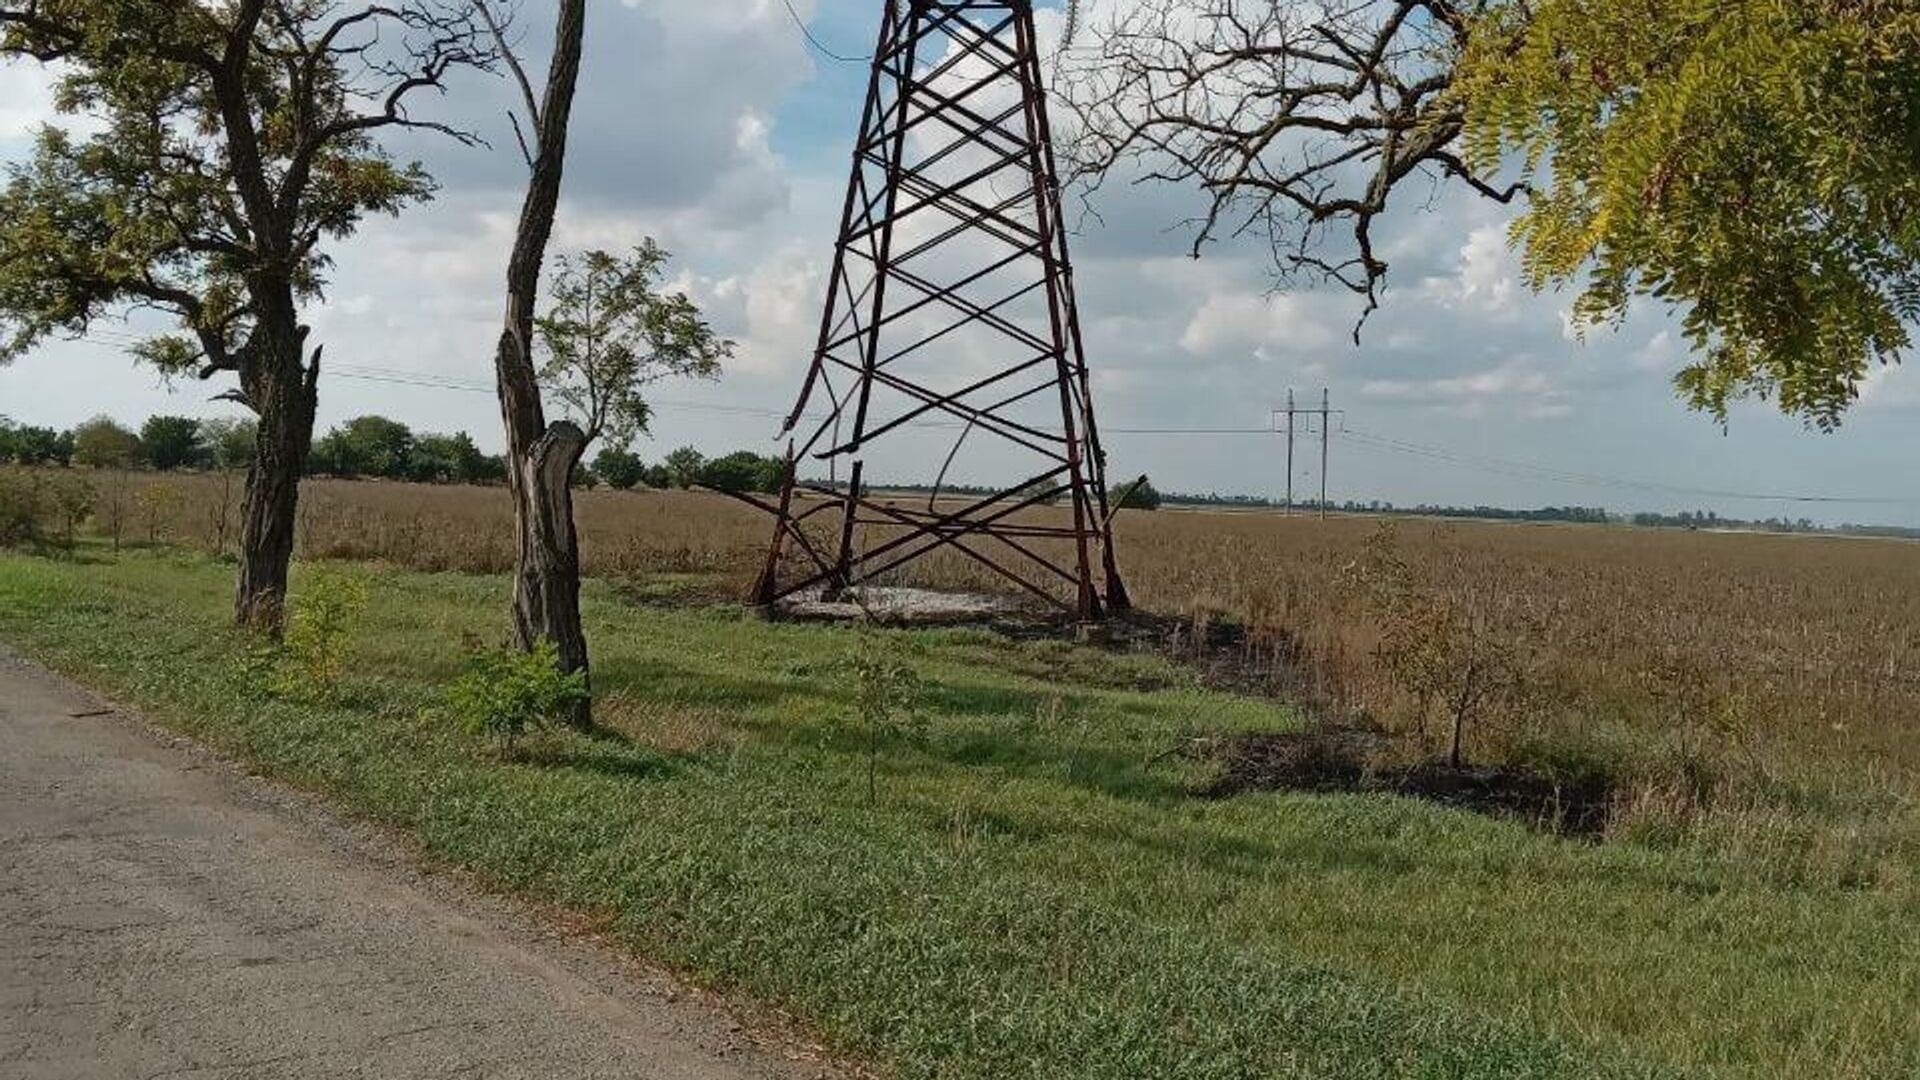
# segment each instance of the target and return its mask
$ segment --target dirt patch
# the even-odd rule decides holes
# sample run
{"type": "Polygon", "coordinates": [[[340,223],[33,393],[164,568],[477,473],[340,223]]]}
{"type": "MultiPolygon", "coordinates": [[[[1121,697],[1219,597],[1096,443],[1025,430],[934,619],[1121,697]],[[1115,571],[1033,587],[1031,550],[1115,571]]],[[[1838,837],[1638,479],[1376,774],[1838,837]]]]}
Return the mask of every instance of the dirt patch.
{"type": "MultiPolygon", "coordinates": [[[[852,623],[862,622],[895,627],[973,628],[1016,641],[1070,641],[1114,653],[1158,655],[1195,673],[1201,685],[1215,690],[1284,700],[1314,714],[1320,711],[1305,673],[1304,650],[1285,633],[1251,633],[1245,625],[1230,620],[1171,616],[1132,609],[1093,623],[1080,622],[1063,610],[1031,596],[961,592],[894,586],[863,586],[848,590],[829,602],[815,589],[778,603],[768,614],[779,620],[852,623]]],[[[654,601],[687,603],[687,595],[654,601]]]]}
{"type": "Polygon", "coordinates": [[[893,626],[972,626],[1028,633],[1039,631],[1057,632],[1062,622],[1058,610],[1035,599],[1012,595],[945,591],[899,586],[862,586],[847,589],[829,600],[817,589],[783,601],[776,609],[778,617],[814,621],[864,621],[893,626]]]}
{"type": "Polygon", "coordinates": [[[1287,733],[1250,733],[1194,742],[1186,755],[1214,763],[1219,772],[1199,794],[1217,799],[1252,791],[1368,792],[1398,794],[1522,823],[1555,834],[1597,839],[1606,834],[1615,792],[1603,779],[1569,781],[1521,769],[1471,765],[1453,766],[1444,761],[1395,762],[1396,741],[1386,734],[1365,730],[1327,727],[1287,733]]]}

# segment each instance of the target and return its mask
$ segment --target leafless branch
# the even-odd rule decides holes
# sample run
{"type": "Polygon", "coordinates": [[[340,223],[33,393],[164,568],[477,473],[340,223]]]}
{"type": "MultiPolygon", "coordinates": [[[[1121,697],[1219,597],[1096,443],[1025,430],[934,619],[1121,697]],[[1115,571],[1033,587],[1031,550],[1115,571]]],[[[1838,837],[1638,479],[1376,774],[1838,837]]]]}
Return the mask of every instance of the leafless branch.
{"type": "Polygon", "coordinates": [[[1099,44],[1063,64],[1066,95],[1076,123],[1069,151],[1070,173],[1090,194],[1108,179],[1181,184],[1201,191],[1207,209],[1192,225],[1192,255],[1219,239],[1252,235],[1265,237],[1281,282],[1302,274],[1336,283],[1367,299],[1361,323],[1376,306],[1389,267],[1374,248],[1373,228],[1399,184],[1421,171],[1461,180],[1480,194],[1507,202],[1519,191],[1495,189],[1477,177],[1451,148],[1461,131],[1462,110],[1449,91],[1452,65],[1464,46],[1470,17],[1486,0],[1142,0],[1125,8],[1099,35],[1099,44]]]}

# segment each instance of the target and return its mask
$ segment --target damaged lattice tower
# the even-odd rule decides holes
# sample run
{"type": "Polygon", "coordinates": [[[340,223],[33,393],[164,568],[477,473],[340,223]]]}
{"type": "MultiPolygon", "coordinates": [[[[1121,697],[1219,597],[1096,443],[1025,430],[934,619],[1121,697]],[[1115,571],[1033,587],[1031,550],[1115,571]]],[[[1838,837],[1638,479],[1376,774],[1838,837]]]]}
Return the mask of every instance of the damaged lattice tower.
{"type": "Polygon", "coordinates": [[[959,559],[1089,620],[1129,606],[1112,551],[1111,512],[1075,301],[1031,0],[886,0],[814,361],[783,434],[791,438],[787,479],[777,504],[775,539],[751,599],[767,606],[805,591],[834,595],[931,557],[959,559]],[[934,496],[882,498],[865,485],[877,476],[893,482],[931,484],[934,496]]]}

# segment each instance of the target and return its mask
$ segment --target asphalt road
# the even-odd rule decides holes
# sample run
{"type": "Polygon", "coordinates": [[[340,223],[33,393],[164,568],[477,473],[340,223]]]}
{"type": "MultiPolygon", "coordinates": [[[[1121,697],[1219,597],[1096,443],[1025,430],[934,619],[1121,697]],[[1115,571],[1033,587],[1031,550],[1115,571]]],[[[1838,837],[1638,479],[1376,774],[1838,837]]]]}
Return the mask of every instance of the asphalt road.
{"type": "Polygon", "coordinates": [[[0,651],[0,1076],[3,1080],[213,1078],[438,1077],[659,1080],[783,1080],[837,1076],[795,1041],[743,1023],[708,998],[527,910],[469,888],[445,873],[423,871],[404,842],[343,819],[309,798],[250,776],[186,741],[160,734],[45,672],[0,651]]]}

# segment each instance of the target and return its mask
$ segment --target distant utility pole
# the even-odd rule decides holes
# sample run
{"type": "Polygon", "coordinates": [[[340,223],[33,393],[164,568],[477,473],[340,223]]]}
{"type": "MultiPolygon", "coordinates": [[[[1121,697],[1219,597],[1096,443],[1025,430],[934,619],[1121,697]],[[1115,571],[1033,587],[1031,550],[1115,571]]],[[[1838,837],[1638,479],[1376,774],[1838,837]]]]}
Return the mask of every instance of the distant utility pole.
{"type": "MultiPolygon", "coordinates": [[[[1286,513],[1294,512],[1294,412],[1294,392],[1289,387],[1286,391],[1286,513]]],[[[1279,413],[1279,409],[1275,409],[1275,413],[1279,413]]]]}
{"type": "Polygon", "coordinates": [[[1275,418],[1284,412],[1286,419],[1285,433],[1287,438],[1285,510],[1290,514],[1294,508],[1294,440],[1297,417],[1303,415],[1309,418],[1308,431],[1312,430],[1311,417],[1318,415],[1321,438],[1319,514],[1322,519],[1327,516],[1329,451],[1332,415],[1344,415],[1344,410],[1333,410],[1330,406],[1330,390],[1323,387],[1321,408],[1316,409],[1297,407],[1294,390],[1289,388],[1286,408],[1272,410],[1275,418]]]}
{"type": "Polygon", "coordinates": [[[1327,514],[1327,481],[1328,451],[1330,435],[1330,391],[1324,387],[1321,414],[1321,443],[1320,496],[1319,504],[1320,516],[1323,521],[1327,514]]]}

